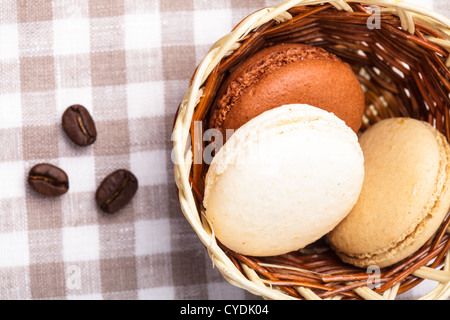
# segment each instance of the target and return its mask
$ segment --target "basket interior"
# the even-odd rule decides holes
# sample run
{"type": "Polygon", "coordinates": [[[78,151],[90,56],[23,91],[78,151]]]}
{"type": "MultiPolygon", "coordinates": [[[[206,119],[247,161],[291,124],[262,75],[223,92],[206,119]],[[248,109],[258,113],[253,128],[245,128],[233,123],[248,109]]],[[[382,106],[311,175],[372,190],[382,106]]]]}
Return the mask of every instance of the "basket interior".
{"type": "MultiPolygon", "coordinates": [[[[450,72],[445,63],[449,56],[448,52],[441,47],[428,41],[428,37],[443,39],[441,34],[422,24],[415,22],[414,35],[403,30],[399,17],[388,10],[382,10],[378,26],[370,29],[367,24],[372,12],[362,5],[352,2],[353,12],[339,11],[331,5],[293,7],[289,12],[294,18],[279,24],[272,20],[256,29],[239,42],[241,46],[215,68],[205,83],[204,93],[194,113],[193,121],[203,121],[203,129],[207,129],[207,118],[219,87],[231,70],[247,57],[262,48],[280,43],[301,43],[324,48],[351,65],[364,90],[366,107],[361,132],[382,119],[393,117],[410,117],[429,122],[446,136],[450,138],[450,72]]],[[[303,299],[302,295],[294,288],[299,286],[306,287],[322,298],[332,297],[338,295],[345,299],[361,299],[359,295],[354,292],[355,288],[366,286],[371,279],[371,272],[342,263],[322,240],[304,250],[275,257],[264,258],[246,257],[222,247],[239,270],[243,262],[255,271],[264,280],[296,298],[303,299]],[[284,265],[290,268],[277,268],[273,265],[284,265]]],[[[447,231],[450,219],[448,214],[439,231],[422,249],[398,264],[381,270],[380,284],[374,291],[381,294],[395,286],[398,294],[407,291],[424,280],[414,275],[415,271],[424,265],[438,270],[444,265],[450,242],[447,231]]],[[[208,168],[205,163],[193,165],[190,178],[199,209],[203,200],[204,178],[208,168]]],[[[191,141],[194,147],[205,148],[204,142],[191,141]]],[[[193,125],[191,137],[195,137],[193,125]]]]}

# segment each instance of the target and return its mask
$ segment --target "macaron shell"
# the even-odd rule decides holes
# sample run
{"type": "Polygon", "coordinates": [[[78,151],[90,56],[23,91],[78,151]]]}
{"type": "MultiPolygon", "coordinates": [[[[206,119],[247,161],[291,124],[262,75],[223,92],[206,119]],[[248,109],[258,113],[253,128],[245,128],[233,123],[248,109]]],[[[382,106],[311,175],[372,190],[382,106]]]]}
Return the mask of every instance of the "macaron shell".
{"type": "Polygon", "coordinates": [[[228,129],[235,130],[251,118],[268,110],[286,104],[308,104],[334,113],[343,120],[357,133],[360,126],[365,106],[362,88],[349,65],[343,62],[336,56],[319,47],[315,47],[301,44],[289,43],[287,44],[280,44],[260,50],[245,60],[233,70],[221,86],[214,102],[209,121],[209,127],[219,129],[224,133],[228,129]]]}
{"type": "Polygon", "coordinates": [[[363,114],[364,97],[361,93],[361,88],[352,71],[348,65],[338,61],[328,60],[305,60],[287,65],[266,75],[242,94],[228,113],[224,124],[224,128],[235,130],[251,119],[264,112],[280,105],[299,103],[308,104],[332,112],[356,132],[360,128],[363,114]]]}
{"type": "Polygon", "coordinates": [[[436,231],[450,208],[449,177],[449,147],[445,137],[428,124],[419,120],[403,118],[394,118],[381,121],[365,132],[359,140],[365,157],[365,179],[358,202],[350,213],[327,237],[332,246],[344,261],[360,267],[366,267],[373,264],[383,267],[396,263],[418,250],[436,231]]]}
{"type": "Polygon", "coordinates": [[[295,43],[282,43],[271,47],[264,48],[258,51],[242,63],[237,65],[232,71],[231,77],[227,81],[231,81],[235,79],[237,75],[241,74],[246,72],[254,67],[253,65],[259,64],[261,61],[266,60],[270,55],[286,51],[293,50],[302,50],[302,59],[305,60],[317,59],[326,60],[341,61],[335,55],[319,47],[315,47],[307,45],[295,43]]]}
{"type": "Polygon", "coordinates": [[[332,229],[345,217],[356,202],[361,189],[364,175],[363,156],[355,133],[333,114],[307,105],[294,105],[272,109],[253,119],[237,130],[215,157],[207,173],[204,203],[207,218],[216,237],[228,248],[245,255],[260,256],[269,256],[281,254],[302,248],[320,238],[332,229]]]}

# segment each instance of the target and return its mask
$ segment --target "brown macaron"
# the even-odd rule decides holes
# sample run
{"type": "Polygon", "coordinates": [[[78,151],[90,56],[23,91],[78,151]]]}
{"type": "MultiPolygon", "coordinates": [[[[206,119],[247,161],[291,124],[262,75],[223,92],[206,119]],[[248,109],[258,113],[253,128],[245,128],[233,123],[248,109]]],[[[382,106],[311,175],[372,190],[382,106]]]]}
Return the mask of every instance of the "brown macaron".
{"type": "Polygon", "coordinates": [[[349,65],[322,48],[299,44],[281,44],[262,49],[236,67],[227,78],[218,93],[212,109],[209,121],[209,128],[220,129],[225,137],[226,129],[235,130],[251,119],[268,110],[287,104],[308,104],[332,112],[356,132],[360,128],[365,107],[364,96],[361,86],[349,65]]]}

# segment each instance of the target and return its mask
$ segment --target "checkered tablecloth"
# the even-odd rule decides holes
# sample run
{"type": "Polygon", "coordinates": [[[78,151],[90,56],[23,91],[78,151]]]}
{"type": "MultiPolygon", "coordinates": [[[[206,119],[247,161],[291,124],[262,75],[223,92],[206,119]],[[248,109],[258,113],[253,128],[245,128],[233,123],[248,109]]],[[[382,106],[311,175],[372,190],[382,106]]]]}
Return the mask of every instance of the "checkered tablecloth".
{"type": "MultiPolygon", "coordinates": [[[[172,146],[170,137],[174,114],[187,89],[188,82],[196,66],[216,40],[227,33],[242,19],[253,11],[280,2],[273,0],[1,0],[0,5],[0,299],[252,299],[256,297],[227,283],[213,266],[199,240],[182,215],[176,197],[170,153],[172,146]],[[95,189],[106,175],[118,168],[130,169],[137,177],[141,186],[132,202],[116,215],[103,214],[95,205],[95,189]],[[69,174],[70,192],[58,198],[47,198],[36,194],[26,183],[26,175],[32,166],[43,161],[57,165],[69,174]],[[61,130],[61,114],[72,104],[82,104],[90,111],[97,124],[98,138],[94,145],[84,148],[74,145],[61,130]]],[[[450,7],[447,0],[420,3],[450,16],[450,7]]]]}

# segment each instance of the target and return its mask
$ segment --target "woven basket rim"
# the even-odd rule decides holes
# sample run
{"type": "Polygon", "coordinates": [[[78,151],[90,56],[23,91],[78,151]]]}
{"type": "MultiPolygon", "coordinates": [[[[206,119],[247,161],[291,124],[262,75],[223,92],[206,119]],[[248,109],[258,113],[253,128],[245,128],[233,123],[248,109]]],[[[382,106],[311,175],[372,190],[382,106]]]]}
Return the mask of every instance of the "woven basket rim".
{"type": "MultiPolygon", "coordinates": [[[[177,111],[174,121],[172,134],[173,146],[172,159],[174,163],[174,177],[176,184],[180,206],[185,217],[207,250],[214,265],[229,283],[266,299],[283,300],[296,298],[269,286],[262,281],[254,270],[244,264],[242,265],[245,275],[238,270],[216,240],[210,226],[201,218],[203,213],[198,210],[189,177],[193,161],[193,154],[189,142],[190,129],[194,111],[203,94],[203,87],[213,69],[225,58],[233,53],[239,46],[239,41],[257,28],[270,21],[284,22],[292,18],[288,11],[294,7],[301,6],[332,4],[336,9],[343,11],[352,10],[348,3],[356,3],[379,6],[398,15],[405,30],[414,33],[414,22],[419,20],[423,24],[441,34],[442,38],[427,37],[428,42],[441,46],[448,52],[450,48],[450,19],[435,12],[416,5],[395,0],[370,0],[362,2],[355,0],[321,1],[301,1],[287,0],[275,6],[258,10],[244,19],[228,34],[217,41],[208,52],[197,68],[189,87],[177,111]]],[[[450,295],[450,272],[447,278],[440,279],[438,286],[431,292],[420,299],[447,299],[450,295]]],[[[395,288],[382,296],[365,287],[357,289],[357,294],[366,299],[375,299],[396,298],[395,288]]],[[[433,272],[426,267],[422,267],[416,272],[424,278],[434,278],[433,272]]],[[[306,288],[299,288],[301,295],[307,299],[313,299],[318,298],[306,288]]],[[[448,273],[450,269],[450,254],[447,254],[444,271],[448,273]]],[[[449,58],[446,66],[450,66],[449,58]]]]}

